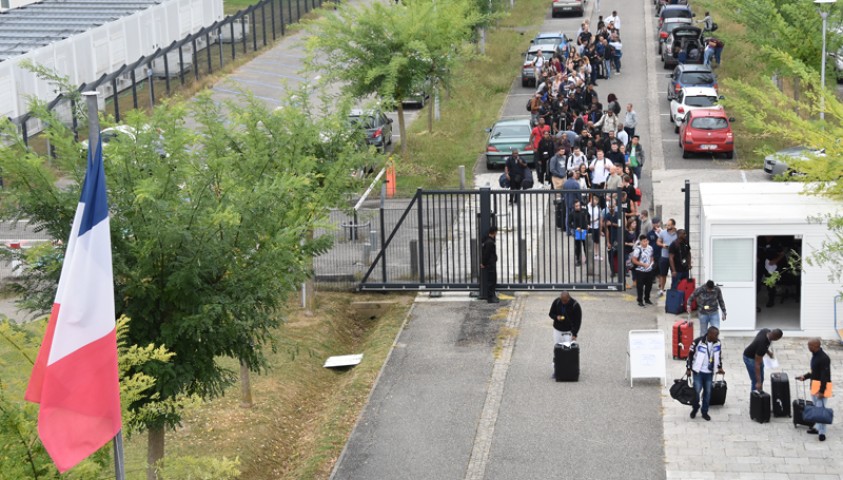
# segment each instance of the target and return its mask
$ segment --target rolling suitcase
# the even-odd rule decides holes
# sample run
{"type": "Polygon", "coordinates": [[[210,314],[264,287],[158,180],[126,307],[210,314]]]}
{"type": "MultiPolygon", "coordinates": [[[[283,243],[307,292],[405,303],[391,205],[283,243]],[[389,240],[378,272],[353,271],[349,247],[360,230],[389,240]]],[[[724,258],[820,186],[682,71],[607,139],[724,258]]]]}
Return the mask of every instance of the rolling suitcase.
{"type": "Polygon", "coordinates": [[[791,417],[791,404],[789,386],[789,382],[787,374],[783,372],[776,372],[771,374],[771,387],[772,409],[772,413],[774,417],[791,417]]]}
{"type": "Polygon", "coordinates": [[[712,406],[717,406],[724,405],[725,403],[727,391],[727,384],[725,380],[725,375],[722,376],[721,380],[717,380],[715,374],[715,379],[712,383],[712,388],[710,400],[709,404],[712,406]]]}
{"type": "Polygon", "coordinates": [[[793,411],[792,418],[795,429],[798,425],[802,425],[812,427],[814,423],[805,422],[803,418],[803,413],[806,406],[809,405],[813,406],[813,401],[807,400],[805,392],[805,381],[802,382],[802,394],[800,398],[798,387],[796,390],[796,394],[797,398],[792,402],[792,409],[793,411]]]}
{"type": "Polygon", "coordinates": [[[674,359],[686,359],[688,355],[691,345],[694,339],[693,334],[693,325],[690,321],[684,320],[679,320],[673,324],[673,346],[672,353],[674,359]]]}
{"type": "Polygon", "coordinates": [[[771,398],[768,393],[761,391],[753,390],[751,394],[750,409],[750,413],[751,419],[760,423],[766,423],[770,421],[771,409],[771,398]]]}
{"type": "MultiPolygon", "coordinates": [[[[684,312],[687,304],[688,300],[693,293],[696,288],[696,281],[692,278],[681,280],[677,286],[677,290],[684,292],[683,304],[682,304],[684,312]]],[[[691,305],[691,311],[695,311],[697,308],[696,301],[693,301],[691,305]]]]}
{"type": "Polygon", "coordinates": [[[665,303],[665,313],[680,314],[685,312],[684,293],[683,291],[670,289],[666,292],[665,303]]]}
{"type": "Polygon", "coordinates": [[[578,381],[580,370],[579,356],[580,352],[579,345],[574,342],[570,343],[560,343],[555,346],[554,351],[554,365],[555,381],[560,382],[567,381],[571,382],[578,381]]]}

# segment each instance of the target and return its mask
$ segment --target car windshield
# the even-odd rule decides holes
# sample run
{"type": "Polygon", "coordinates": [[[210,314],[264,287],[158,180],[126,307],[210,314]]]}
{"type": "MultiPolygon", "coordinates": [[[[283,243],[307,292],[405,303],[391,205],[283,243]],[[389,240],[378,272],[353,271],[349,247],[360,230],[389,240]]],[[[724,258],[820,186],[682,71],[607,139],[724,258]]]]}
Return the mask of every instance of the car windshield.
{"type": "Polygon", "coordinates": [[[711,96],[685,96],[685,103],[687,106],[698,107],[706,107],[715,106],[717,103],[717,97],[711,96]]]}
{"type": "Polygon", "coordinates": [[[682,74],[680,81],[683,85],[709,85],[714,83],[714,77],[711,73],[703,72],[687,72],[682,74]]]}
{"type": "Polygon", "coordinates": [[[492,134],[492,138],[503,137],[516,137],[520,136],[529,137],[530,133],[529,127],[524,126],[510,125],[506,125],[504,126],[497,126],[493,129],[492,134]]]}
{"type": "Polygon", "coordinates": [[[686,9],[670,9],[672,10],[667,10],[663,12],[663,18],[674,18],[678,17],[687,18],[692,18],[692,12],[686,9]]]}
{"type": "Polygon", "coordinates": [[[728,123],[726,119],[721,117],[699,117],[701,118],[696,118],[692,121],[691,126],[696,129],[703,130],[718,130],[728,128],[728,123]]]}
{"type": "Polygon", "coordinates": [[[353,126],[362,128],[367,129],[375,127],[375,116],[350,116],[350,121],[353,126]]]}

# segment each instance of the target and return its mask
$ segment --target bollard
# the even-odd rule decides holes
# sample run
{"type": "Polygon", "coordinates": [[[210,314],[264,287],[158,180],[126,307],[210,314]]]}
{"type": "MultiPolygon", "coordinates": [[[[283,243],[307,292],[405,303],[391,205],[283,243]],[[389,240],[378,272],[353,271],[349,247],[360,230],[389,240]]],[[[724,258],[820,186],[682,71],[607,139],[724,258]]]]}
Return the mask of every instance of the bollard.
{"type": "Polygon", "coordinates": [[[472,281],[477,280],[478,276],[478,267],[479,261],[477,252],[478,248],[477,238],[470,238],[470,275],[472,281]]]}
{"type": "Polygon", "coordinates": [[[418,276],[419,267],[418,244],[418,240],[409,240],[410,256],[410,272],[411,278],[417,278],[418,276]]]}
{"type": "Polygon", "coordinates": [[[377,233],[379,233],[375,230],[370,230],[369,235],[369,243],[372,249],[374,249],[378,248],[378,244],[377,233]]]}
{"type": "Polygon", "coordinates": [[[466,185],[465,166],[461,164],[458,168],[459,174],[459,180],[460,190],[464,190],[466,189],[466,185]]]}
{"type": "Polygon", "coordinates": [[[362,263],[365,265],[370,265],[371,263],[371,244],[367,242],[363,244],[362,255],[362,263]]]}
{"type": "Polygon", "coordinates": [[[519,255],[518,261],[519,263],[519,279],[524,280],[527,278],[527,239],[519,239],[518,243],[519,255]]]}

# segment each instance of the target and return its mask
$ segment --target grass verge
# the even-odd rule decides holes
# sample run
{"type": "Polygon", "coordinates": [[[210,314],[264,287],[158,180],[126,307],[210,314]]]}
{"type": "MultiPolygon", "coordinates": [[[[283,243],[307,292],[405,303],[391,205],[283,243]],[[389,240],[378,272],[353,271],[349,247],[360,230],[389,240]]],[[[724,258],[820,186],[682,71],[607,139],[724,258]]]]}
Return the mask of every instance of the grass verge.
{"type": "MultiPolygon", "coordinates": [[[[393,295],[388,298],[396,303],[376,320],[356,320],[349,317],[350,304],[355,301],[384,300],[384,296],[340,293],[320,293],[316,300],[316,311],[309,317],[300,310],[292,311],[288,321],[277,331],[278,351],[269,355],[271,369],[264,375],[251,377],[255,404],[251,409],[239,408],[239,385],[232,388],[225,397],[204,404],[187,415],[183,427],[174,432],[167,432],[166,457],[189,455],[240,458],[241,480],[327,478],[364,404],[412,301],[411,295],[393,295]],[[321,368],[325,358],[334,354],[365,353],[362,364],[347,371],[334,371],[321,368]]],[[[126,444],[127,477],[132,480],[145,478],[146,435],[129,438],[126,444]]],[[[222,362],[229,368],[237,369],[237,364],[230,360],[222,362]]]]}
{"type": "Polygon", "coordinates": [[[487,33],[486,55],[464,62],[456,73],[453,86],[440,103],[441,120],[434,123],[433,134],[427,131],[427,108],[434,108],[431,101],[420,113],[419,117],[408,129],[408,145],[412,158],[397,164],[397,187],[400,195],[412,195],[418,187],[429,188],[445,188],[458,186],[457,167],[465,164],[469,177],[478,157],[484,148],[486,136],[485,128],[491,127],[498,118],[499,111],[511,87],[523,59],[523,49],[538,30],[539,22],[546,14],[550,4],[545,0],[519,0],[507,17],[500,20],[497,26],[487,33]]]}

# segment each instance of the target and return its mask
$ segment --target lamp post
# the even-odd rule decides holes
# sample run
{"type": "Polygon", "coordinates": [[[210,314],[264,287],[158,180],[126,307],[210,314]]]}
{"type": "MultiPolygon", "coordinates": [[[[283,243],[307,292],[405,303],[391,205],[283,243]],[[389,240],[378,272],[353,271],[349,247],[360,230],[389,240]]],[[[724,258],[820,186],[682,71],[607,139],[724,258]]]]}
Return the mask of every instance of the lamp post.
{"type": "Polygon", "coordinates": [[[820,108],[820,119],[825,120],[825,82],[826,60],[827,55],[826,46],[827,20],[829,13],[830,7],[825,7],[825,5],[833,5],[838,0],[814,0],[813,3],[817,5],[823,22],[822,27],[822,47],[821,70],[821,85],[820,108]]]}

